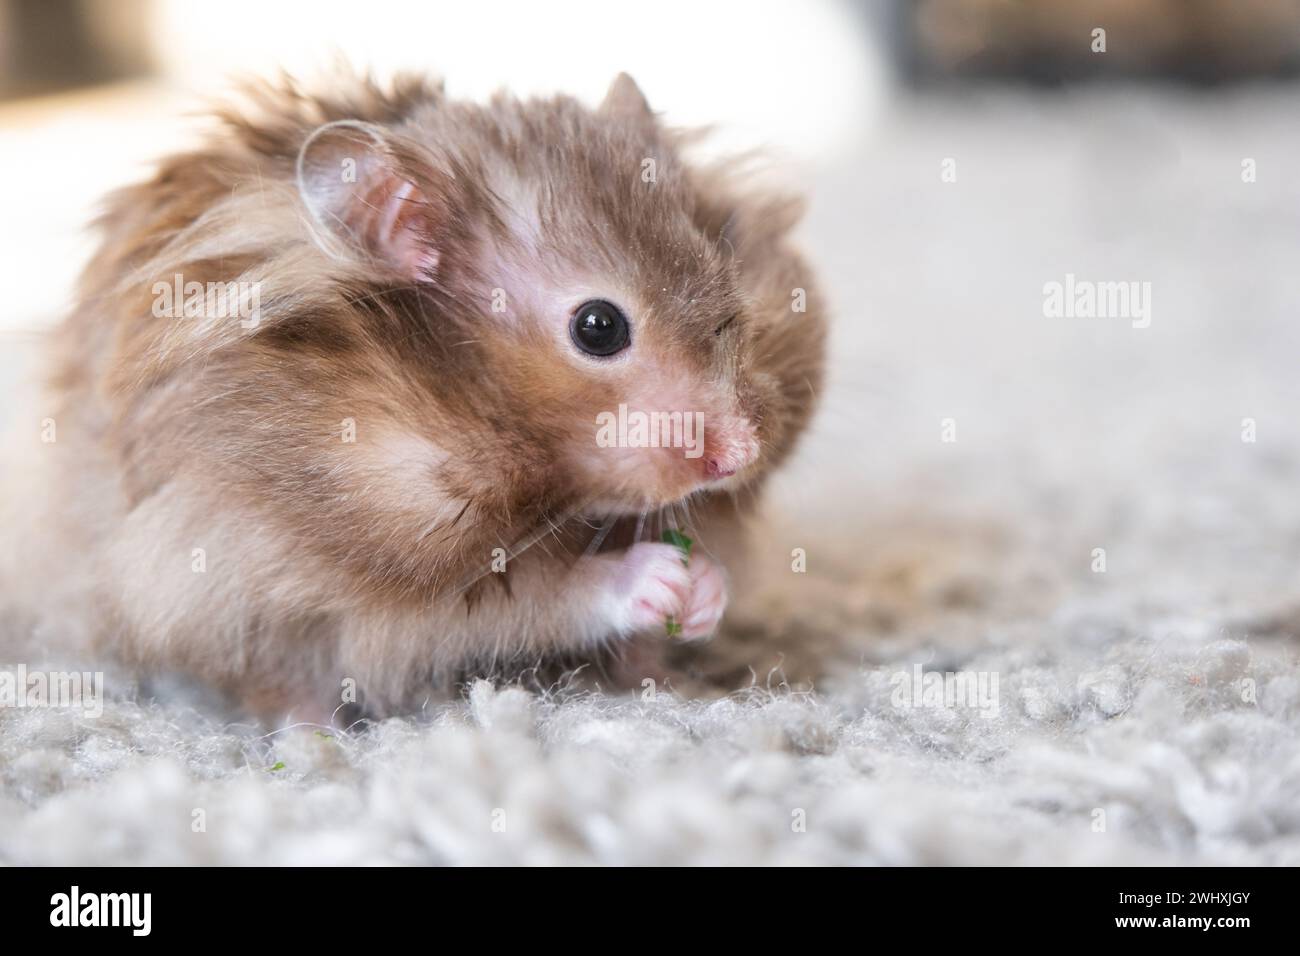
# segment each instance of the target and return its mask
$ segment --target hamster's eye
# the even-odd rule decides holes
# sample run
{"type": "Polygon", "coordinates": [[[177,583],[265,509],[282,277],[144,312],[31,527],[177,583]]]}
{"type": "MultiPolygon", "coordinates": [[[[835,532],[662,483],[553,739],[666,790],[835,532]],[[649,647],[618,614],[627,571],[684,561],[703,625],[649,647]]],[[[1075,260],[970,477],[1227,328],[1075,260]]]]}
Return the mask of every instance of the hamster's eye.
{"type": "Polygon", "coordinates": [[[627,320],[619,308],[606,300],[591,300],[580,306],[574,313],[570,328],[571,337],[576,346],[587,354],[603,357],[619,352],[630,344],[630,332],[627,320]]]}

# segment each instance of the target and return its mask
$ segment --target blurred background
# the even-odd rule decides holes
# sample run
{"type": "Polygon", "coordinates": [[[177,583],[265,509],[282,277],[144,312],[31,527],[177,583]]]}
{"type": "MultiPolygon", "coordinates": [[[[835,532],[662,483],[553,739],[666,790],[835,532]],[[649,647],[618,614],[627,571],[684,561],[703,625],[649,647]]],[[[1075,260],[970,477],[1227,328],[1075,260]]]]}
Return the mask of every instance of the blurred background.
{"type": "Polygon", "coordinates": [[[0,0],[0,343],[12,370],[37,330],[67,310],[74,277],[94,248],[86,227],[103,192],[145,174],[151,161],[194,136],[204,104],[228,91],[232,77],[288,71],[309,78],[341,57],[380,75],[411,68],[442,74],[453,96],[482,97],[503,85],[519,93],[565,91],[595,103],[617,70],[629,70],[671,123],[716,125],[718,148],[764,145],[810,201],[802,236],[834,317],[830,382],[818,427],[778,487],[766,586],[751,611],[757,621],[825,614],[825,632],[867,628],[875,637],[924,632],[933,609],[980,623],[1097,608],[1108,600],[1195,619],[1197,607],[1259,609],[1297,600],[1300,530],[1294,492],[1297,477],[1300,335],[1295,319],[1298,261],[1300,5],[1296,0],[793,0],[613,2],[193,2],[189,0],[0,0]],[[1136,329],[1127,319],[1046,317],[1043,286],[1066,278],[1151,283],[1152,324],[1136,329]],[[813,540],[819,550],[799,597],[781,596],[791,542],[813,540]],[[1103,543],[1112,549],[1110,576],[1090,573],[1089,554],[1103,543]],[[1243,442],[1243,420],[1256,422],[1258,440],[1243,442]]]}

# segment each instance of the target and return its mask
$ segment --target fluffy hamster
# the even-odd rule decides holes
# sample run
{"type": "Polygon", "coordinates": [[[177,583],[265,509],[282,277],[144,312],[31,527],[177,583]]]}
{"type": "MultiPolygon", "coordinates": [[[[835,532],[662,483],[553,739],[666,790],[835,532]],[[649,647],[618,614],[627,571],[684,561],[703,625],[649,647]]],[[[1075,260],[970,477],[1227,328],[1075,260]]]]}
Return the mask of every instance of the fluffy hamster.
{"type": "Polygon", "coordinates": [[[664,641],[710,636],[726,607],[726,581],[715,553],[805,426],[821,381],[824,327],[811,275],[788,241],[799,203],[744,181],[740,165],[687,163],[687,136],[662,127],[632,80],[622,74],[595,110],[567,97],[522,101],[502,95],[483,106],[446,99],[439,84],[407,77],[387,87],[351,77],[314,96],[289,83],[251,90],[197,149],[165,159],[151,179],[113,195],[100,222],[104,240],[55,339],[48,399],[59,440],[45,449],[43,537],[66,544],[49,576],[84,585],[89,635],[145,669],[186,671],[233,693],[257,713],[329,716],[350,686],[368,712],[401,710],[474,670],[596,652],[640,635],[664,641]],[[698,542],[688,560],[659,534],[673,526],[698,542]]]}

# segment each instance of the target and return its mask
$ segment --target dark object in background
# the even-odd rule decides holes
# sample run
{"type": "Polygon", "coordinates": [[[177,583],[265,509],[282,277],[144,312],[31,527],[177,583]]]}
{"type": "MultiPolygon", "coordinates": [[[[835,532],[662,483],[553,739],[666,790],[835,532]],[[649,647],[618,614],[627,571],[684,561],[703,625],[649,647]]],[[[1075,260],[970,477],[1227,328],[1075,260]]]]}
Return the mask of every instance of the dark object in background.
{"type": "Polygon", "coordinates": [[[0,0],[0,98],[46,93],[138,75],[150,69],[148,0],[0,0]]]}
{"type": "Polygon", "coordinates": [[[921,83],[954,78],[1004,78],[1051,84],[1100,77],[1167,78],[1202,83],[1217,83],[1252,78],[1300,75],[1300,0],[983,0],[918,0],[896,5],[892,19],[902,70],[908,78],[921,83]],[[1105,52],[1094,52],[1094,29],[1105,29],[1105,52]]]}

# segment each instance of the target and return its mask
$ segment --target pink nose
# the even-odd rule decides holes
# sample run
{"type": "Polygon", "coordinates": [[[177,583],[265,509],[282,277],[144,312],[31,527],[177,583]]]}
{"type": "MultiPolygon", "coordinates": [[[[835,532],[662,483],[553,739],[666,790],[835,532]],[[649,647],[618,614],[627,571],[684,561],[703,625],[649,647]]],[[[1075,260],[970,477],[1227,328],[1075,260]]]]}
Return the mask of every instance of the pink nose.
{"type": "Polygon", "coordinates": [[[707,480],[720,480],[730,477],[749,465],[757,458],[759,449],[757,440],[753,427],[747,422],[733,424],[720,435],[716,436],[710,443],[704,463],[707,480]]]}
{"type": "Polygon", "coordinates": [[[706,471],[709,478],[714,479],[721,479],[729,477],[736,473],[737,468],[728,463],[724,462],[717,458],[711,457],[706,461],[706,471]]]}

